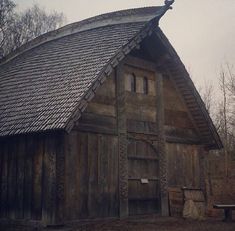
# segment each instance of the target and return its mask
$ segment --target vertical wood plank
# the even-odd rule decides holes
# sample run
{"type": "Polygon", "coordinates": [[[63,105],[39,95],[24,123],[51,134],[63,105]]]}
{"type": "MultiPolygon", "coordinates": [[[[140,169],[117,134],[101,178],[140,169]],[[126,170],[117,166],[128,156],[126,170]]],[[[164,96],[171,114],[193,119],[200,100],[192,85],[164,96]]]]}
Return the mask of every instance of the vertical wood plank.
{"type": "Polygon", "coordinates": [[[198,161],[198,173],[197,177],[199,174],[199,183],[198,181],[199,186],[202,190],[205,196],[209,195],[208,194],[206,188],[206,184],[208,176],[207,172],[207,168],[206,163],[207,165],[206,157],[208,156],[208,152],[204,147],[200,147],[200,148],[197,153],[198,161]]]}
{"type": "Polygon", "coordinates": [[[110,201],[108,211],[109,216],[113,217],[118,216],[118,154],[117,149],[118,145],[118,141],[117,137],[114,137],[114,136],[110,138],[110,142],[109,140],[106,140],[106,144],[109,148],[110,150],[111,151],[107,153],[108,163],[108,173],[106,174],[108,186],[109,200],[110,201]]]}
{"type": "Polygon", "coordinates": [[[44,176],[43,179],[43,196],[44,196],[42,208],[42,218],[44,225],[54,225],[55,223],[56,201],[56,150],[54,136],[52,135],[47,135],[45,138],[44,143],[45,141],[45,147],[43,163],[44,176]]]}
{"type": "Polygon", "coordinates": [[[25,157],[24,178],[24,218],[27,219],[31,219],[32,195],[32,183],[33,175],[32,177],[33,171],[32,172],[33,167],[32,160],[33,160],[34,150],[34,143],[32,137],[29,135],[27,135],[26,138],[26,144],[25,157]]]}
{"type": "Polygon", "coordinates": [[[90,218],[94,218],[98,216],[102,216],[102,214],[98,212],[98,164],[97,166],[98,160],[98,136],[93,134],[88,134],[88,206],[89,216],[90,218]]]}
{"type": "Polygon", "coordinates": [[[32,219],[37,220],[41,220],[42,210],[42,166],[44,146],[43,140],[43,136],[38,135],[34,137],[34,141],[35,151],[33,155],[33,181],[32,204],[32,219]]]}
{"type": "Polygon", "coordinates": [[[168,190],[167,192],[168,187],[167,168],[167,164],[166,151],[165,142],[164,121],[164,107],[163,86],[163,78],[162,74],[156,72],[155,76],[156,78],[156,82],[157,102],[157,117],[156,119],[158,127],[158,149],[159,153],[160,177],[160,185],[161,205],[161,214],[164,216],[169,216],[168,195],[168,190]]]}
{"type": "Polygon", "coordinates": [[[98,142],[99,150],[99,176],[98,180],[99,192],[100,196],[99,197],[99,206],[103,209],[99,209],[102,210],[102,216],[105,217],[109,216],[109,212],[108,212],[111,201],[109,190],[108,181],[108,176],[113,174],[108,170],[109,162],[108,156],[112,155],[111,150],[110,152],[111,142],[110,137],[105,135],[99,135],[99,144],[98,142]]]}
{"type": "Polygon", "coordinates": [[[79,189],[79,205],[80,203],[79,210],[79,217],[82,218],[87,218],[88,216],[88,135],[84,133],[79,133],[78,139],[79,147],[79,154],[78,152],[79,160],[79,179],[80,185],[78,185],[79,189]]]}
{"type": "Polygon", "coordinates": [[[17,140],[14,136],[14,138],[12,138],[12,144],[9,143],[9,147],[8,160],[9,164],[8,173],[8,198],[9,214],[9,218],[14,219],[15,219],[16,211],[16,191],[17,179],[16,175],[17,157],[16,153],[17,147],[17,140]]]}
{"type": "Polygon", "coordinates": [[[0,219],[2,216],[2,212],[3,214],[2,209],[3,211],[2,205],[3,207],[2,194],[2,190],[3,186],[2,188],[3,182],[3,174],[4,158],[4,144],[2,139],[0,139],[0,219]]]}
{"type": "Polygon", "coordinates": [[[119,165],[119,214],[121,218],[129,216],[128,215],[128,170],[127,147],[127,139],[126,110],[125,106],[126,104],[125,83],[124,68],[123,63],[119,64],[116,70],[116,80],[117,114],[117,119],[118,133],[119,143],[118,147],[119,165]]]}
{"type": "Polygon", "coordinates": [[[76,219],[77,216],[79,216],[79,201],[78,197],[79,187],[78,173],[80,168],[79,167],[79,161],[78,163],[79,154],[78,145],[79,147],[78,139],[78,135],[77,131],[72,131],[71,133],[67,135],[68,140],[67,144],[66,169],[66,203],[67,215],[67,219],[76,219]]]}
{"type": "Polygon", "coordinates": [[[8,145],[7,141],[4,140],[1,145],[1,149],[2,151],[1,156],[0,158],[2,159],[1,172],[1,189],[0,206],[0,217],[5,218],[7,217],[8,213],[8,200],[7,196],[8,188],[8,145]]]}
{"type": "Polygon", "coordinates": [[[57,147],[56,156],[56,203],[57,207],[56,208],[56,223],[62,225],[60,224],[64,224],[65,206],[65,159],[65,140],[64,133],[59,133],[56,137],[56,149],[57,147]]]}
{"type": "Polygon", "coordinates": [[[25,136],[21,136],[20,138],[19,136],[19,141],[17,153],[18,157],[17,156],[18,161],[17,172],[17,186],[16,199],[17,211],[16,218],[18,219],[22,219],[24,216],[24,174],[25,174],[24,170],[25,160],[25,136]]]}

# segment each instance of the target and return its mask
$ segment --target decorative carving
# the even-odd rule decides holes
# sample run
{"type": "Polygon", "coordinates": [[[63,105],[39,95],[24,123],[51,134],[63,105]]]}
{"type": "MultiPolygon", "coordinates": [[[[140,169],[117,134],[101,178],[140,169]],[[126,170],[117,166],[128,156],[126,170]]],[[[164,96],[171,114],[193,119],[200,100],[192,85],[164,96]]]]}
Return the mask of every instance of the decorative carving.
{"type": "Polygon", "coordinates": [[[167,196],[168,193],[167,188],[168,190],[167,173],[167,163],[166,158],[165,143],[165,139],[163,137],[159,137],[158,144],[159,157],[160,165],[160,179],[161,195],[163,196],[167,196]]]}
{"type": "Polygon", "coordinates": [[[173,4],[175,0],[165,0],[165,2],[164,2],[167,7],[169,7],[173,4]]]}
{"type": "Polygon", "coordinates": [[[127,203],[128,197],[128,168],[127,149],[127,143],[126,134],[119,134],[119,172],[120,196],[120,200],[124,202],[125,203],[127,203]]]}
{"type": "Polygon", "coordinates": [[[161,209],[162,215],[167,216],[169,215],[168,202],[168,187],[167,166],[166,152],[165,141],[164,120],[164,114],[163,83],[162,74],[160,74],[156,73],[156,82],[157,102],[157,118],[156,118],[158,126],[158,141],[157,145],[159,155],[160,175],[160,184],[161,204],[161,209]]]}
{"type": "Polygon", "coordinates": [[[165,0],[165,5],[160,8],[162,9],[158,12],[158,16],[156,18],[157,25],[159,22],[159,21],[163,16],[169,9],[172,9],[172,6],[171,6],[174,2],[174,0],[165,0]]]}
{"type": "Polygon", "coordinates": [[[120,217],[124,217],[128,216],[128,169],[127,148],[127,133],[126,122],[125,103],[126,99],[125,92],[125,85],[123,69],[123,64],[120,64],[117,68],[116,78],[117,90],[117,119],[118,129],[119,145],[118,149],[119,155],[119,195],[120,217]]]}
{"type": "Polygon", "coordinates": [[[138,133],[134,134],[128,133],[127,136],[128,140],[132,140],[145,142],[146,143],[151,146],[151,147],[156,153],[158,157],[158,145],[155,145],[156,142],[158,142],[158,140],[157,136],[150,135],[144,134],[145,135],[141,134],[136,134],[138,133]]]}

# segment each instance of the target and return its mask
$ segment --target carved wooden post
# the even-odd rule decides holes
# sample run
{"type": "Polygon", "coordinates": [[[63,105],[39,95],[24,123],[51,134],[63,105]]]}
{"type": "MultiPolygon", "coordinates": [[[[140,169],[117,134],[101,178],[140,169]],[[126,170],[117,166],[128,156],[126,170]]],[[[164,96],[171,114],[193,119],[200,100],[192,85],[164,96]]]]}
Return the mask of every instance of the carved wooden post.
{"type": "Polygon", "coordinates": [[[117,118],[118,134],[119,142],[118,146],[119,160],[119,214],[121,218],[124,217],[128,216],[128,169],[127,148],[127,136],[126,121],[125,104],[126,100],[125,91],[125,82],[123,68],[124,64],[119,64],[116,71],[116,75],[117,103],[117,118]]]}
{"type": "Polygon", "coordinates": [[[158,133],[158,146],[159,156],[160,176],[160,187],[161,207],[161,212],[162,216],[169,216],[168,194],[168,190],[167,169],[167,164],[166,153],[165,142],[164,121],[164,107],[163,86],[163,79],[162,74],[156,72],[156,87],[157,107],[157,116],[156,121],[157,119],[158,133]]]}

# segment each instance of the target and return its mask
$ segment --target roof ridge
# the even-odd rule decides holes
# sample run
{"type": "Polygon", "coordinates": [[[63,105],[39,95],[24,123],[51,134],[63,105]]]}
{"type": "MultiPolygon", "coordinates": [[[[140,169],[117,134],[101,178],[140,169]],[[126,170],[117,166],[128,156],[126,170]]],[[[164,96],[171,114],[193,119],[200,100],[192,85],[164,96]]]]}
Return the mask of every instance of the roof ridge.
{"type": "Polygon", "coordinates": [[[128,9],[111,12],[106,13],[95,16],[76,22],[74,22],[54,30],[41,35],[24,44],[9,54],[0,61],[0,66],[4,64],[13,59],[19,55],[31,49],[41,45],[47,42],[63,37],[76,33],[88,30],[106,26],[118,24],[141,22],[147,22],[156,17],[161,16],[163,6],[148,6],[150,7],[145,7],[128,9]]]}

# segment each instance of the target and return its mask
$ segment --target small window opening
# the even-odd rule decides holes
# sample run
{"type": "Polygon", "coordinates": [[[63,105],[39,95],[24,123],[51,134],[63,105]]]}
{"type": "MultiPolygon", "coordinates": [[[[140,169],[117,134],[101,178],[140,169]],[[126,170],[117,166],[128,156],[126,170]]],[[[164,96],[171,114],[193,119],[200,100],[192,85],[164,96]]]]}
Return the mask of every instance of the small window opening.
{"type": "Polygon", "coordinates": [[[148,94],[148,81],[147,77],[144,77],[143,80],[143,92],[144,94],[148,94]]]}
{"type": "Polygon", "coordinates": [[[132,74],[131,77],[131,92],[136,92],[136,78],[135,74],[132,74]]]}

